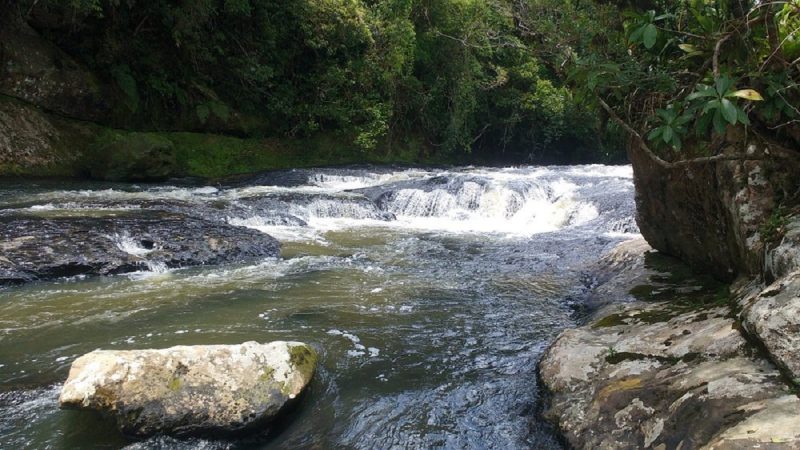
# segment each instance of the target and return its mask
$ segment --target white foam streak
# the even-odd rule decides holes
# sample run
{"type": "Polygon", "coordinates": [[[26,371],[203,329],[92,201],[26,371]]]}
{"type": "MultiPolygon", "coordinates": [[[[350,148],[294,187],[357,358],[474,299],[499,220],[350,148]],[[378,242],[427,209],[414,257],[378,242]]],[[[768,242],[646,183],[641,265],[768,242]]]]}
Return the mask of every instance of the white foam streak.
{"type": "Polygon", "coordinates": [[[120,234],[115,234],[112,238],[118,248],[128,254],[137,257],[143,257],[153,251],[153,249],[148,249],[142,246],[127,233],[120,234]]]}

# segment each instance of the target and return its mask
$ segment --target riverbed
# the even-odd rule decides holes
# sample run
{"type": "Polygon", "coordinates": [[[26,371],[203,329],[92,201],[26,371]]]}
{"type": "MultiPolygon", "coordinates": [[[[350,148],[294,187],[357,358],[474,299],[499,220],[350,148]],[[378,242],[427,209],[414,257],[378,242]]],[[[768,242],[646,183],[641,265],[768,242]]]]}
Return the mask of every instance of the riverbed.
{"type": "Polygon", "coordinates": [[[121,249],[141,259],[140,271],[112,276],[79,276],[0,287],[0,448],[380,448],[561,448],[551,428],[537,417],[541,394],[536,379],[536,365],[543,351],[561,330],[575,326],[593,277],[586,269],[614,245],[637,234],[631,167],[591,165],[585,166],[489,168],[471,167],[441,169],[373,167],[310,169],[267,173],[213,184],[190,180],[144,185],[54,181],[0,183],[0,215],[77,216],[85,217],[154,208],[267,233],[281,242],[281,256],[231,264],[172,268],[147,260],[149,250],[137,236],[121,233],[107,236],[121,249]],[[239,440],[181,440],[160,437],[138,442],[117,434],[113,424],[91,413],[58,410],[57,395],[73,359],[95,349],[159,348],[176,345],[241,343],[247,341],[297,340],[312,344],[320,353],[320,366],[312,386],[291,415],[267,432],[239,440]]]}

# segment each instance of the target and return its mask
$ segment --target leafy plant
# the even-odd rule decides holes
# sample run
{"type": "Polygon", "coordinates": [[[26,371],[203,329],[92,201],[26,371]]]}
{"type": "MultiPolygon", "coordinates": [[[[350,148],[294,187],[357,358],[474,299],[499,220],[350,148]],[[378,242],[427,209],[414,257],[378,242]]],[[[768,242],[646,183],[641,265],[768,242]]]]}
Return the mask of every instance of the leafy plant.
{"type": "Polygon", "coordinates": [[[625,16],[631,20],[628,23],[630,31],[628,38],[629,44],[642,44],[647,49],[653,48],[658,40],[659,33],[657,24],[673,16],[669,14],[656,15],[655,10],[649,10],[643,14],[639,14],[633,11],[626,12],[625,16]]]}
{"type": "Polygon", "coordinates": [[[652,141],[663,141],[663,143],[671,145],[676,150],[680,150],[682,146],[682,137],[687,134],[687,125],[693,118],[691,114],[686,113],[680,114],[673,106],[666,109],[659,109],[656,111],[659,125],[648,134],[648,139],[652,141]]]}
{"type": "Polygon", "coordinates": [[[763,101],[763,96],[753,89],[745,89],[735,90],[734,82],[730,77],[722,75],[718,78],[713,86],[698,84],[694,92],[688,95],[686,99],[690,104],[692,109],[700,111],[700,116],[697,122],[698,132],[703,134],[712,123],[714,131],[719,134],[724,134],[727,124],[734,125],[738,123],[745,125],[751,125],[747,114],[743,108],[736,103],[739,98],[750,101],[763,101]]]}

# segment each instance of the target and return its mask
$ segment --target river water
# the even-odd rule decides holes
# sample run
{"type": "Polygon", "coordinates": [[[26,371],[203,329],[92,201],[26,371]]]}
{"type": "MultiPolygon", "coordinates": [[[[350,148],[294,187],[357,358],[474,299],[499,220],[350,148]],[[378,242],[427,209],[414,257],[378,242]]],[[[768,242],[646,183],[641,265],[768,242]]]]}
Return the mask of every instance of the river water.
{"type": "MultiPolygon", "coordinates": [[[[0,288],[0,448],[365,448],[561,448],[551,429],[536,416],[540,398],[535,366],[544,349],[562,329],[575,326],[575,314],[591,281],[585,269],[603,253],[635,232],[632,174],[629,166],[594,166],[422,169],[371,167],[288,171],[264,174],[214,186],[192,184],[144,185],[50,182],[0,185],[0,208],[7,214],[91,215],[119,209],[164,208],[269,233],[281,242],[281,257],[239,264],[172,269],[153,264],[136,273],[104,277],[79,277],[0,288]],[[321,354],[319,372],[295,411],[267,433],[235,441],[153,439],[137,442],[119,435],[111,423],[91,413],[58,410],[56,396],[74,358],[95,349],[159,348],[176,345],[241,343],[247,341],[298,340],[313,344],[321,354]]],[[[147,258],[134,236],[113,236],[124,250],[147,258]]]]}

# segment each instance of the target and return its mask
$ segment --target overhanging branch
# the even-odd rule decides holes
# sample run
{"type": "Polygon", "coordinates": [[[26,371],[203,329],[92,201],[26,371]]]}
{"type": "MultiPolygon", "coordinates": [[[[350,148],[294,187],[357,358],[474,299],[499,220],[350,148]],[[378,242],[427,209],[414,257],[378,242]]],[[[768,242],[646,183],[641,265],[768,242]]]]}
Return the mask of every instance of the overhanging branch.
{"type": "Polygon", "coordinates": [[[669,162],[663,159],[650,149],[643,137],[633,128],[617,115],[615,111],[599,96],[596,97],[602,107],[610,116],[617,123],[630,134],[631,134],[648,157],[660,166],[666,169],[671,169],[688,166],[696,164],[704,164],[719,161],[744,160],[761,160],[766,159],[766,155],[750,154],[720,154],[712,156],[687,159],[669,162]]]}

